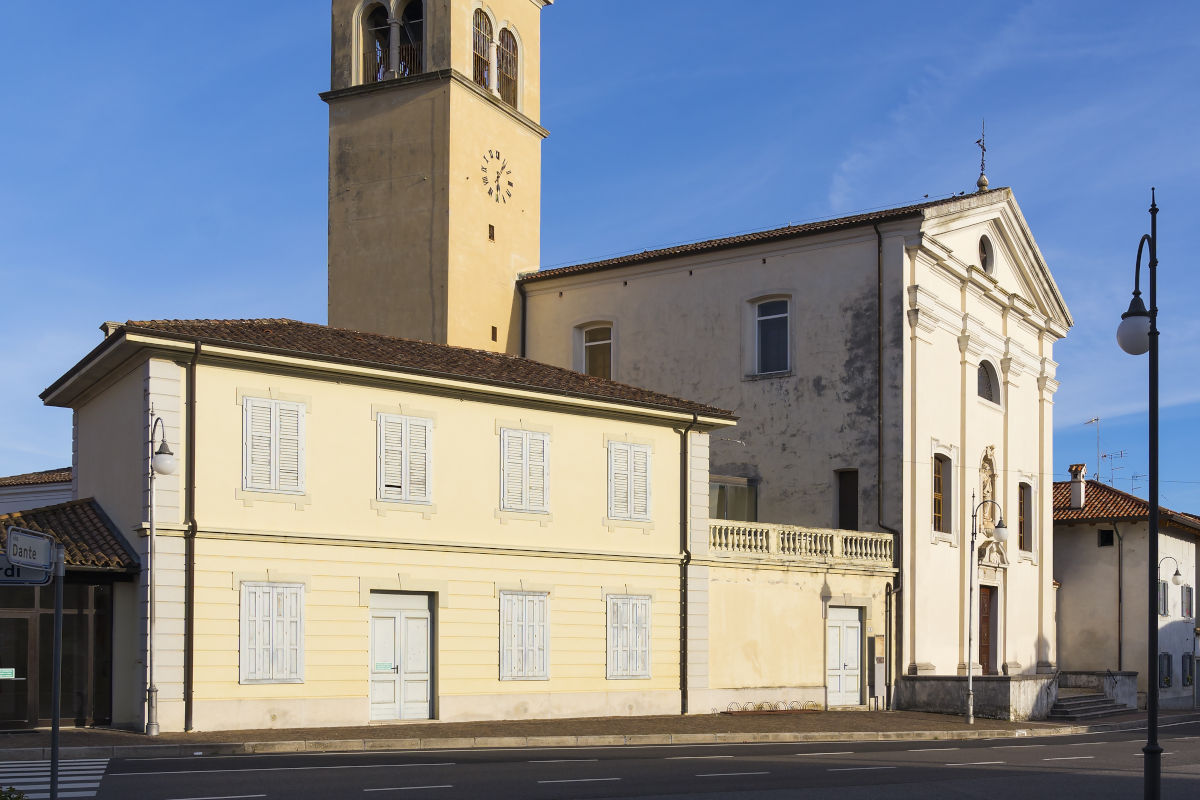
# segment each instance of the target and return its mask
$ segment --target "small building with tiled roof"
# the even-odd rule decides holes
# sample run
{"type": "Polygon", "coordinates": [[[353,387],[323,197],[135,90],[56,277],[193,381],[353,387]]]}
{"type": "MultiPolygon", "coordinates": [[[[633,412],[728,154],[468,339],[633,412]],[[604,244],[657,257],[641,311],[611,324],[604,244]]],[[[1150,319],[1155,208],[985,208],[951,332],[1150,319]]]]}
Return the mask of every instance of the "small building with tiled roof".
{"type": "MultiPolygon", "coordinates": [[[[1195,678],[1198,657],[1195,588],[1200,582],[1197,556],[1200,543],[1200,519],[1191,514],[1159,507],[1158,564],[1148,564],[1150,504],[1146,500],[1099,481],[1086,479],[1086,466],[1075,463],[1069,468],[1073,479],[1054,483],[1054,575],[1061,585],[1057,592],[1059,669],[1082,676],[1136,671],[1139,702],[1144,703],[1147,652],[1148,574],[1155,568],[1159,645],[1156,658],[1162,707],[1191,708],[1200,706],[1195,678]]],[[[1105,688],[1098,679],[1095,686],[1105,688]]]]}
{"type": "Polygon", "coordinates": [[[73,493],[72,471],[70,467],[60,468],[0,477],[0,514],[12,511],[50,505],[72,499],[73,493]]]}

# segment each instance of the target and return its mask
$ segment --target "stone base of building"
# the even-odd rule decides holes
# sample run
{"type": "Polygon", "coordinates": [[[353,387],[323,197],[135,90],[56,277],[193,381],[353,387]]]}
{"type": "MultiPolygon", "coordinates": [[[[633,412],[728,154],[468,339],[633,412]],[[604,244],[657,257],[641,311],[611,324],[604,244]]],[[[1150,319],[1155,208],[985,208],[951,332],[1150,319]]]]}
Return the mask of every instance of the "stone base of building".
{"type": "Polygon", "coordinates": [[[689,697],[689,714],[710,714],[728,711],[806,709],[826,709],[826,690],[824,686],[725,688],[693,689],[689,697]]]}
{"type": "MultiPolygon", "coordinates": [[[[1036,720],[1045,719],[1057,698],[1058,685],[1055,675],[1023,675],[975,676],[973,682],[975,716],[1013,721],[1036,720]]],[[[895,709],[966,715],[967,705],[967,677],[956,675],[911,675],[898,677],[895,688],[895,709]]]]}

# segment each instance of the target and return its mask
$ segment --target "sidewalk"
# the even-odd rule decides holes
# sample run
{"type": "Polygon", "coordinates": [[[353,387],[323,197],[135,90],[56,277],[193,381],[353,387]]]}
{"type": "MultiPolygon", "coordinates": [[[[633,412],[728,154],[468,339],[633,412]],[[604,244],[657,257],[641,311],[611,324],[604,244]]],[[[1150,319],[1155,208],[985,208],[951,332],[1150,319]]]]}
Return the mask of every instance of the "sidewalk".
{"type": "MultiPolygon", "coordinates": [[[[62,758],[80,758],[218,755],[257,753],[457,749],[481,747],[558,747],[773,742],[969,739],[1061,735],[1145,727],[1145,712],[1128,712],[1087,725],[1044,722],[1012,722],[977,718],[975,726],[968,726],[963,717],[919,712],[830,711],[826,712],[733,714],[494,721],[454,723],[420,722],[352,727],[165,733],[153,739],[139,733],[111,729],[67,728],[61,731],[62,758]]],[[[0,733],[0,761],[48,759],[49,755],[49,730],[0,733]]],[[[1200,720],[1200,712],[1160,713],[1160,725],[1200,720]]]]}

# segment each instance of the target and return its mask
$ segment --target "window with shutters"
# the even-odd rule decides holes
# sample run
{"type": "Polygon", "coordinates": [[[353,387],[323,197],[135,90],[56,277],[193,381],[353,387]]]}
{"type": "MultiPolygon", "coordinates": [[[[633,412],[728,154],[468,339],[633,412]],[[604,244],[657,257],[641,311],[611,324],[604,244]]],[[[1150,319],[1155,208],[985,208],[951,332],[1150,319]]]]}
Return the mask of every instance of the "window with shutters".
{"type": "Polygon", "coordinates": [[[607,679],[650,679],[650,596],[608,595],[607,656],[607,679]]]}
{"type": "Polygon", "coordinates": [[[1190,653],[1186,652],[1181,654],[1181,685],[1186,686],[1192,686],[1195,681],[1195,662],[1196,658],[1190,653]]]}
{"type": "Polygon", "coordinates": [[[609,519],[649,521],[650,517],[650,470],[651,454],[649,446],[616,441],[608,443],[608,515],[609,519]]]}
{"type": "Polygon", "coordinates": [[[548,594],[537,592],[502,592],[500,594],[500,680],[545,680],[549,678],[549,643],[548,594]]]}
{"type": "Polygon", "coordinates": [[[1181,616],[1187,618],[1194,618],[1194,590],[1192,586],[1188,585],[1181,586],[1181,616]]]}
{"type": "Polygon", "coordinates": [[[1171,687],[1173,683],[1172,678],[1173,678],[1172,671],[1173,662],[1170,653],[1163,652],[1159,654],[1159,684],[1160,688],[1167,688],[1171,687]]]}
{"type": "Polygon", "coordinates": [[[538,513],[548,513],[549,434],[525,430],[502,428],[500,437],[501,445],[501,510],[538,513]]]}
{"type": "Polygon", "coordinates": [[[431,419],[388,414],[378,414],[377,498],[382,501],[417,503],[432,503],[431,483],[432,423],[431,419]]]}
{"type": "Polygon", "coordinates": [[[1161,616],[1169,616],[1169,606],[1168,585],[1166,581],[1158,580],[1158,614],[1161,616]]]}
{"type": "Polygon", "coordinates": [[[302,683],[304,678],[303,615],[303,585],[279,583],[241,583],[240,683],[302,683]]]}
{"type": "Polygon", "coordinates": [[[246,490],[298,494],[304,494],[304,439],[305,405],[297,402],[246,397],[243,401],[243,471],[242,488],[246,490]]]}

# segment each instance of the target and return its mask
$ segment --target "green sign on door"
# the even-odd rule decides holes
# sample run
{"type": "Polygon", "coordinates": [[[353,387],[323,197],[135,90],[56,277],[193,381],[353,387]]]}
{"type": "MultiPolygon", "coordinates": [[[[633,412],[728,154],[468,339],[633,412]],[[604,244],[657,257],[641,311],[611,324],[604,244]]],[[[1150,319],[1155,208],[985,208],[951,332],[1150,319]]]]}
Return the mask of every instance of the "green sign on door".
{"type": "Polygon", "coordinates": [[[16,672],[15,668],[0,668],[0,680],[16,680],[16,672]]]}

